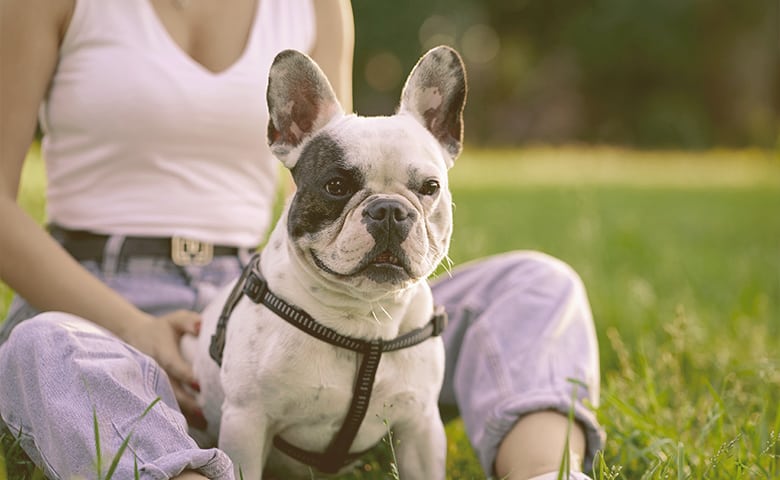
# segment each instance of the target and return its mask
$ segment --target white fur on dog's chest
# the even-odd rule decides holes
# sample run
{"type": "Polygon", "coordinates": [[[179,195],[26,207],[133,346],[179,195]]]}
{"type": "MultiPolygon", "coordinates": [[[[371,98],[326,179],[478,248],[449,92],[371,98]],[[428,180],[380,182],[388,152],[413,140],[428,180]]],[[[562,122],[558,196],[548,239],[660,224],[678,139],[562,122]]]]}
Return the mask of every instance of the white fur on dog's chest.
{"type": "MultiPolygon", "coordinates": [[[[330,345],[313,346],[307,341],[306,352],[308,368],[304,370],[283,369],[263,373],[263,383],[272,381],[279,385],[287,385],[283,392],[275,390],[261,395],[270,415],[278,419],[276,428],[288,442],[307,450],[324,451],[335,434],[341,427],[353,396],[353,389],[361,355],[343,350],[336,353],[330,345]]],[[[440,339],[429,339],[430,345],[422,344],[407,351],[389,352],[382,355],[367,413],[352,447],[352,452],[368,449],[378,442],[387,432],[387,428],[400,421],[407,421],[418,416],[437,397],[441,377],[443,373],[443,361],[423,370],[419,368],[419,357],[426,357],[427,363],[444,351],[440,339]]]]}
{"type": "MultiPolygon", "coordinates": [[[[257,399],[279,423],[280,431],[294,424],[301,424],[300,430],[310,436],[311,430],[324,428],[332,434],[345,415],[353,394],[353,387],[362,355],[328,343],[305,334],[261,306],[244,303],[237,308],[231,321],[222,378],[227,401],[240,400],[251,385],[263,385],[267,388],[254,388],[257,399]]],[[[422,404],[437,396],[443,374],[443,345],[440,338],[433,337],[418,345],[406,349],[383,353],[377,372],[365,426],[384,410],[396,410],[395,418],[417,403],[422,404]]],[[[379,425],[394,418],[383,418],[378,421],[379,425]]],[[[414,409],[419,415],[420,407],[414,409]]]]}
{"type": "MultiPolygon", "coordinates": [[[[244,299],[236,306],[230,325],[221,377],[225,405],[251,403],[262,407],[264,415],[272,420],[270,430],[280,435],[288,442],[302,449],[323,452],[341,427],[353,396],[353,389],[362,355],[327,343],[304,333],[261,306],[244,299]]],[[[367,413],[350,450],[356,452],[366,450],[377,444],[390,428],[399,423],[419,421],[421,415],[439,416],[436,404],[444,370],[444,349],[441,337],[434,337],[412,347],[382,354],[377,372],[367,413]]],[[[268,464],[292,471],[300,469],[302,465],[272,450],[268,464]]]]}

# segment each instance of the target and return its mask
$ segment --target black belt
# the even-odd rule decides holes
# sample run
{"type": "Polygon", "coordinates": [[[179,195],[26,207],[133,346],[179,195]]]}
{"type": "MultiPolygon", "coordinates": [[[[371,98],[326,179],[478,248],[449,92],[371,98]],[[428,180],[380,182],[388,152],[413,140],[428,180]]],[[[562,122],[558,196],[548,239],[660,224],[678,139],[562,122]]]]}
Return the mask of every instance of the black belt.
{"type": "MultiPolygon", "coordinates": [[[[237,256],[241,250],[237,247],[216,245],[210,243],[179,237],[138,237],[128,236],[123,239],[119,254],[120,259],[135,257],[157,257],[170,259],[178,265],[206,265],[216,256],[237,256]]],[[[102,261],[107,242],[112,235],[101,234],[80,230],[72,230],[63,228],[57,225],[50,225],[49,230],[53,237],[58,240],[65,250],[78,261],[93,260],[102,261]]]]}

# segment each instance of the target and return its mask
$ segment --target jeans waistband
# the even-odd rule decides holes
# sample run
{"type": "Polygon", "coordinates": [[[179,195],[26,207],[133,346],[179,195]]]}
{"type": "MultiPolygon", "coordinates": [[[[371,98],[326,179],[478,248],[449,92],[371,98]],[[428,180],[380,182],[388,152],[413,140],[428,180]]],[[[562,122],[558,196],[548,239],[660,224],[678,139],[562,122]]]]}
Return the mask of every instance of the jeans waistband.
{"type": "Polygon", "coordinates": [[[103,261],[108,247],[117,252],[118,261],[133,257],[153,257],[169,259],[179,266],[201,266],[210,263],[214,257],[223,256],[240,256],[249,255],[254,249],[220,245],[188,238],[176,236],[172,237],[142,237],[101,234],[82,230],[73,230],[64,228],[53,223],[48,227],[51,234],[73,258],[79,261],[93,260],[99,262],[103,261]]]}

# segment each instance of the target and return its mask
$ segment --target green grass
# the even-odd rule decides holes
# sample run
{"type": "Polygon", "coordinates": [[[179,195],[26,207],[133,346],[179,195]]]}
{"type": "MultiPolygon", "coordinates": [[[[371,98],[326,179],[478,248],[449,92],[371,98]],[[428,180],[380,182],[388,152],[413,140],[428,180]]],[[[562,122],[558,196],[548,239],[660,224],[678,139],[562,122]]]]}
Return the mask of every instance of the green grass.
{"type": "MultiPolygon", "coordinates": [[[[693,154],[677,152],[635,152],[616,149],[537,149],[509,151],[467,151],[452,170],[456,228],[450,255],[456,265],[478,257],[513,249],[539,249],[564,259],[580,273],[589,292],[601,348],[602,374],[602,401],[596,412],[608,432],[608,443],[595,478],[643,479],[765,479],[780,478],[780,339],[780,159],[774,152],[748,151],[693,154]]],[[[447,424],[449,479],[484,479],[466,439],[461,421],[447,424]]],[[[21,201],[38,218],[42,218],[42,203],[38,201],[42,175],[39,162],[29,162],[21,201]]],[[[369,479],[388,478],[391,454],[383,454],[348,478],[369,479]]],[[[6,289],[0,300],[0,312],[4,311],[10,294],[6,289]]]]}

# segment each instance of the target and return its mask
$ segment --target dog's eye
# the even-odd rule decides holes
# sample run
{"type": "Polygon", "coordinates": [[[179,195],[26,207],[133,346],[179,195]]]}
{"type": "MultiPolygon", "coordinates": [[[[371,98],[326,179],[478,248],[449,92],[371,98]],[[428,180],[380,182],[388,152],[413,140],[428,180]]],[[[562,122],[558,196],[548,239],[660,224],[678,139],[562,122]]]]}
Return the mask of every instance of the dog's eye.
{"type": "Polygon", "coordinates": [[[419,191],[421,195],[429,196],[433,195],[439,191],[440,187],[439,182],[435,180],[426,180],[423,184],[419,191]]]}
{"type": "Polygon", "coordinates": [[[349,195],[353,192],[350,182],[343,178],[339,177],[335,177],[327,182],[324,187],[325,191],[329,194],[336,197],[343,197],[349,195]]]}

